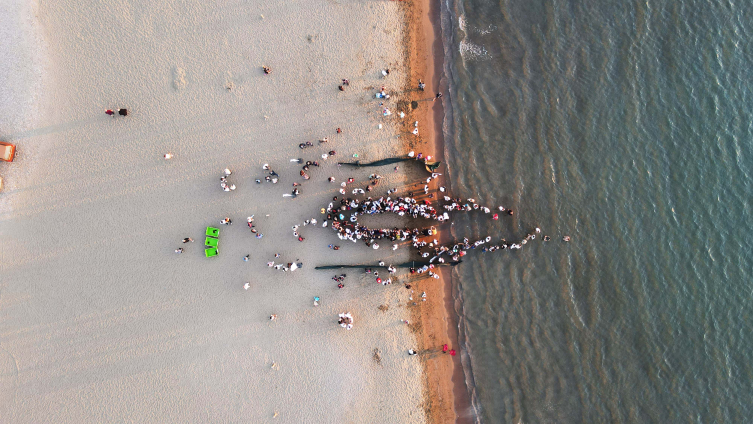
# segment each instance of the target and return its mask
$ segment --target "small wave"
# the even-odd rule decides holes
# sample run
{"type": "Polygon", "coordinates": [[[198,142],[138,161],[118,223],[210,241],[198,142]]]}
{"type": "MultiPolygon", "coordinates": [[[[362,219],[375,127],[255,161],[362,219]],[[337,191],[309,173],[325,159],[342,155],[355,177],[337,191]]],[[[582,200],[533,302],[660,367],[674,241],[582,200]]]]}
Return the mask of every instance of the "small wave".
{"type": "Polygon", "coordinates": [[[462,40],[459,45],[459,51],[463,60],[472,59],[484,59],[489,57],[488,51],[482,46],[474,44],[465,40],[462,40]]]}
{"type": "Polygon", "coordinates": [[[497,29],[497,26],[495,25],[491,25],[491,24],[487,27],[483,29],[480,28],[476,30],[477,33],[481,35],[487,35],[493,32],[497,29]]]}

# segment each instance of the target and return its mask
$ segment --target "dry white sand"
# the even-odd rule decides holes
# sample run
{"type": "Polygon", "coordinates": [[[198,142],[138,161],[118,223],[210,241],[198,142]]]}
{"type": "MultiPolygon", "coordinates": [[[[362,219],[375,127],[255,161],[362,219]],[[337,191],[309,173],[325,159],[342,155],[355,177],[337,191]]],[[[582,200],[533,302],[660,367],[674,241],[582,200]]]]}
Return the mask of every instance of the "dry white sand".
{"type": "MultiPolygon", "coordinates": [[[[383,1],[128,1],[62,0],[17,8],[16,18],[43,31],[43,49],[28,58],[21,51],[32,44],[3,44],[2,57],[16,58],[31,75],[29,88],[40,86],[35,76],[45,69],[44,94],[31,113],[19,94],[0,92],[15,112],[0,117],[0,136],[19,145],[18,161],[0,165],[7,186],[0,197],[0,418],[9,423],[170,422],[408,423],[424,421],[420,362],[406,353],[415,340],[401,320],[407,318],[407,291],[399,285],[384,287],[359,272],[347,272],[346,288],[338,291],[330,273],[312,269],[316,264],[401,260],[393,251],[340,242],[330,229],[303,227],[304,243],[293,238],[291,226],[318,214],[339,188],[326,182],[328,176],[364,178],[371,171],[347,172],[330,159],[312,170],[297,199],[282,198],[300,178],[291,158],[313,159],[333,148],[342,160],[357,152],[364,161],[401,153],[393,117],[385,120],[373,95],[382,83],[396,88],[402,82],[398,3],[383,1]],[[221,227],[219,258],[203,258],[203,230],[227,215],[235,225],[221,227]],[[265,265],[277,251],[287,263],[299,258],[305,267],[292,273],[276,272],[265,265]],[[264,163],[271,163],[282,178],[279,184],[254,185],[264,163]],[[223,168],[232,168],[237,191],[225,194],[218,186],[223,168]],[[336,325],[337,312],[352,312],[356,325],[350,332],[336,325]],[[331,143],[301,152],[297,144],[328,136],[331,143]],[[252,213],[264,239],[253,238],[244,221],[252,213]],[[103,109],[129,108],[127,118],[107,118],[103,109]],[[346,93],[336,90],[341,77],[352,81],[346,93]],[[388,80],[381,79],[380,68],[393,69],[388,80]],[[326,247],[335,241],[344,246],[337,253],[326,247]],[[272,66],[273,75],[263,75],[261,65],[272,66]],[[313,296],[321,296],[321,307],[312,307],[313,296]],[[193,237],[197,242],[181,245],[182,237],[193,237]],[[374,348],[380,351],[381,365],[373,359],[374,348]],[[168,162],[161,157],[167,151],[176,155],[168,162]]],[[[402,176],[388,169],[379,171],[397,185],[402,176]]]]}

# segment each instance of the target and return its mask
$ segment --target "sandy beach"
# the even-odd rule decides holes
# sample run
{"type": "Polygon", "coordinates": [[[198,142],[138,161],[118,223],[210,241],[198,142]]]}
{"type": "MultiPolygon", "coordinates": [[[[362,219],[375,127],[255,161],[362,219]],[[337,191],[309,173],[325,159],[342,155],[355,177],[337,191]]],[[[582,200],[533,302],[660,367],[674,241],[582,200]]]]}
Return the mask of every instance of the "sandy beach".
{"type": "MultiPolygon", "coordinates": [[[[292,227],[316,217],[349,176],[363,183],[371,171],[339,168],[334,160],[373,160],[405,154],[412,141],[396,113],[413,95],[404,89],[414,84],[405,62],[403,4],[396,2],[278,2],[245,1],[219,5],[175,1],[107,3],[90,0],[67,0],[22,10],[40,32],[44,91],[32,108],[32,120],[2,118],[0,137],[19,146],[18,160],[0,168],[6,182],[0,209],[1,260],[0,323],[0,415],[16,422],[425,422],[436,407],[427,400],[426,356],[410,357],[406,351],[431,347],[414,333],[416,314],[401,283],[384,287],[363,271],[349,272],[342,290],[330,278],[336,273],[313,270],[317,264],[395,262],[407,261],[407,249],[373,251],[359,242],[332,251],[327,244],[341,243],[330,229],[318,225],[298,228],[303,242],[294,237],[292,227]],[[219,257],[205,259],[202,243],[206,226],[221,227],[219,257]],[[267,162],[279,173],[279,184],[255,184],[267,162]],[[270,261],[303,263],[303,269],[285,273],[266,267],[270,261]],[[304,182],[294,158],[321,162],[304,182]],[[337,314],[348,311],[356,323],[350,332],[337,325],[337,314]],[[228,167],[237,190],[224,193],[219,178],[228,167]],[[393,95],[382,107],[374,95],[383,84],[393,95]],[[105,116],[105,109],[129,108],[128,117],[105,116]],[[251,214],[263,239],[256,238],[244,223],[251,214]],[[295,182],[303,183],[296,198],[283,197],[295,182]],[[303,151],[297,146],[308,140],[316,145],[303,151]],[[232,226],[219,226],[223,217],[233,218],[232,226]],[[320,155],[333,149],[337,154],[325,161],[320,155]],[[350,80],[344,91],[337,90],[343,77],[350,80]],[[383,117],[383,106],[394,109],[390,117],[383,117]],[[182,244],[184,236],[196,242],[182,244]]],[[[405,186],[412,174],[383,169],[383,185],[405,186]]],[[[429,301],[443,302],[442,286],[435,286],[429,301]]],[[[408,124],[419,116],[405,108],[408,124]]]]}

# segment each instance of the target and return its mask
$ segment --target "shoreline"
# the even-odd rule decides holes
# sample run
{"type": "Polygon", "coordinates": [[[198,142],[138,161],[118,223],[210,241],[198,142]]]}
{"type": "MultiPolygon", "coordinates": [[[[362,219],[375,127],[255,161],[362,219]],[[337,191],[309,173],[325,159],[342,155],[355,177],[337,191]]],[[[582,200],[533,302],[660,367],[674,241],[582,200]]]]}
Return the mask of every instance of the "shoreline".
{"type": "MultiPolygon", "coordinates": [[[[421,362],[425,371],[424,388],[426,395],[425,412],[428,422],[474,423],[475,419],[464,412],[473,409],[461,361],[462,354],[459,342],[459,319],[454,306],[452,271],[448,269],[441,269],[439,284],[441,295],[432,297],[421,308],[412,308],[412,319],[421,324],[417,332],[421,350],[426,351],[428,357],[421,362]],[[441,354],[435,355],[436,349],[446,342],[460,354],[453,356],[441,354]]],[[[406,31],[408,55],[407,63],[416,65],[410,68],[410,90],[417,86],[419,78],[430,88],[425,93],[431,97],[440,92],[445,93],[446,89],[443,85],[444,49],[441,31],[441,8],[439,2],[430,0],[421,0],[410,4],[407,14],[408,27],[406,31]]],[[[409,146],[431,156],[445,164],[444,175],[437,179],[437,187],[444,186],[450,191],[449,180],[446,176],[447,163],[444,157],[444,146],[443,123],[445,114],[444,101],[432,101],[430,107],[418,108],[418,119],[421,132],[420,144],[409,146]]],[[[416,285],[416,291],[438,291],[434,281],[429,284],[424,280],[416,285]]],[[[440,229],[438,237],[443,244],[451,239],[449,227],[440,229]]]]}

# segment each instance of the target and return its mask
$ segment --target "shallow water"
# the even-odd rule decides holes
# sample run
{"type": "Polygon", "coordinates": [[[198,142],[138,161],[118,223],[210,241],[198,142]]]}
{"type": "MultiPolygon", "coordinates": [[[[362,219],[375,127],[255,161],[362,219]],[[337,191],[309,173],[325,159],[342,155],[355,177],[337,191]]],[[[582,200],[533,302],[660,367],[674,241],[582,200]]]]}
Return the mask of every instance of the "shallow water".
{"type": "Polygon", "coordinates": [[[455,194],[476,198],[482,204],[512,208],[516,215],[495,221],[480,213],[457,217],[453,230],[454,237],[518,240],[537,226],[553,240],[544,243],[540,236],[517,251],[473,252],[457,272],[476,405],[482,422],[746,422],[751,415],[753,371],[751,364],[751,240],[751,154],[750,91],[753,57],[749,40],[753,17],[751,4],[709,1],[602,2],[449,0],[445,5],[446,66],[451,107],[445,123],[448,170],[455,194]]]}

